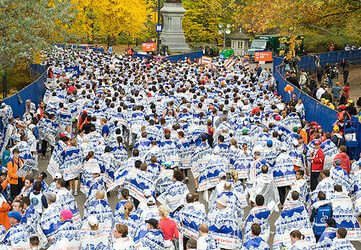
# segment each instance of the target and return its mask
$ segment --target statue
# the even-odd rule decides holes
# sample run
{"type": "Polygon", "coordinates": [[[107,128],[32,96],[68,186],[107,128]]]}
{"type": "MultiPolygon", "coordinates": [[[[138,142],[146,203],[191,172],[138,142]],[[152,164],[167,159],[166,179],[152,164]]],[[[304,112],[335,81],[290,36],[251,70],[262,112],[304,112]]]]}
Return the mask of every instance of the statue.
{"type": "Polygon", "coordinates": [[[161,11],[163,17],[164,23],[163,31],[160,38],[162,45],[168,46],[168,49],[172,52],[186,52],[190,50],[186,42],[182,27],[182,21],[184,14],[187,11],[183,7],[181,0],[166,0],[166,1],[161,11]]]}

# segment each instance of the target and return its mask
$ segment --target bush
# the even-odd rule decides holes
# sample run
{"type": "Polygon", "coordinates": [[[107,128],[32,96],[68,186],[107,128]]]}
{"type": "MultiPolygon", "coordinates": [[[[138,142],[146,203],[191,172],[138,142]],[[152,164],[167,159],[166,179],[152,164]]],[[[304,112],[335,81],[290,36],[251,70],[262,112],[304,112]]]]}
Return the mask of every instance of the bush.
{"type": "MultiPolygon", "coordinates": [[[[12,69],[7,72],[7,88],[8,96],[21,90],[30,84],[35,80],[36,76],[31,76],[31,74],[30,70],[16,69],[12,69]]],[[[3,90],[3,88],[2,77],[0,77],[0,84],[1,94],[3,90]]]]}

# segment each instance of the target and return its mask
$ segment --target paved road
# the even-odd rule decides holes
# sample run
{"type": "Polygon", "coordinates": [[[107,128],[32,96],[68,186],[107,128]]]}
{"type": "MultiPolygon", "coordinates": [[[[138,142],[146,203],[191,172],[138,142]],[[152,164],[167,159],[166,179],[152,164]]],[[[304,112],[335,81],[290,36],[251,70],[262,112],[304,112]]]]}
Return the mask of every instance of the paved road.
{"type": "MultiPolygon", "coordinates": [[[[272,232],[276,231],[275,230],[275,225],[274,227],[275,222],[279,215],[279,212],[273,212],[269,220],[270,226],[271,224],[271,234],[268,243],[271,247],[272,246],[274,235],[272,232]]],[[[80,211],[80,213],[83,217],[84,208],[84,204],[86,200],[86,196],[82,193],[78,191],[78,196],[76,196],[76,200],[80,211]]],[[[110,205],[114,212],[117,203],[119,200],[117,195],[117,191],[113,191],[109,193],[108,194],[108,201],[110,205]]],[[[46,182],[49,183],[51,182],[51,177],[46,170],[48,163],[48,159],[44,160],[39,160],[39,170],[42,171],[46,172],[48,175],[46,182]]],[[[191,173],[190,175],[189,173],[189,180],[188,187],[190,191],[190,192],[194,192],[195,190],[194,180],[191,173]]],[[[361,242],[353,242],[353,246],[354,245],[356,249],[361,249],[361,242]]],[[[245,209],[245,217],[247,216],[250,210],[250,206],[245,209]]],[[[207,204],[208,203],[203,200],[203,198],[201,194],[200,200],[205,204],[207,204]]]]}

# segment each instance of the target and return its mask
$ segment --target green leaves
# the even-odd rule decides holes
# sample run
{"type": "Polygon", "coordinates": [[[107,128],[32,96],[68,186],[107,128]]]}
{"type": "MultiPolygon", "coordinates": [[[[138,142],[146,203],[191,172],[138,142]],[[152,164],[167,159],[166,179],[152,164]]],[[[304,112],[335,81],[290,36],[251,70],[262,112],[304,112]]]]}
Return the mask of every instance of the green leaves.
{"type": "Polygon", "coordinates": [[[63,27],[70,19],[73,13],[70,8],[72,7],[70,0],[42,0],[38,1],[30,0],[0,0],[0,69],[9,69],[15,66],[20,59],[26,58],[27,62],[31,63],[36,55],[42,50],[47,48],[48,44],[58,41],[62,41],[66,33],[63,27]]]}

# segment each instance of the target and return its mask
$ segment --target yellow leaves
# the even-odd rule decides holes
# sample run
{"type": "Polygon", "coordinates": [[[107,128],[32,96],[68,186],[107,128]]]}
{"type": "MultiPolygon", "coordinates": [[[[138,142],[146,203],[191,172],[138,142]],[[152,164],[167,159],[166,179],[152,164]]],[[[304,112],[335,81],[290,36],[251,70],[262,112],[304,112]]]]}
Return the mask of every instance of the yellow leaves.
{"type": "Polygon", "coordinates": [[[135,36],[142,32],[145,28],[145,22],[150,13],[149,7],[145,0],[73,0],[76,4],[75,8],[79,11],[73,25],[71,28],[72,31],[89,37],[93,35],[105,37],[110,36],[118,36],[122,31],[135,36]]]}

